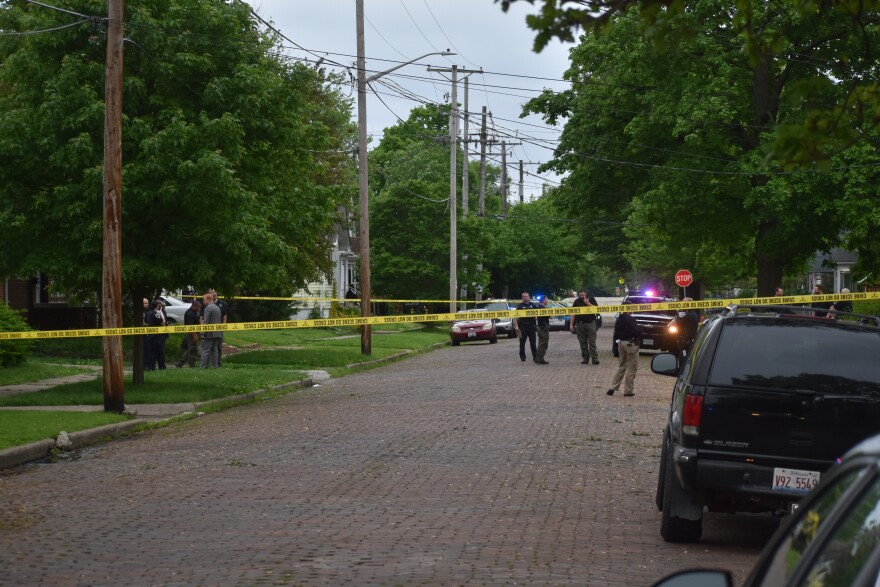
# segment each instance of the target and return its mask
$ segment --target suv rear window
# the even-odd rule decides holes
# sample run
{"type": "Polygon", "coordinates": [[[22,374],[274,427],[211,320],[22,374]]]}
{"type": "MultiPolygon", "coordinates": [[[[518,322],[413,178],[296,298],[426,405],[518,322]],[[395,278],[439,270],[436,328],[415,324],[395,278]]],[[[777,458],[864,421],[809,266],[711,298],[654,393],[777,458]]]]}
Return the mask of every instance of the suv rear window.
{"type": "Polygon", "coordinates": [[[786,389],[850,395],[880,395],[880,332],[854,327],[812,321],[736,319],[725,322],[714,357],[709,378],[709,385],[786,389]]]}

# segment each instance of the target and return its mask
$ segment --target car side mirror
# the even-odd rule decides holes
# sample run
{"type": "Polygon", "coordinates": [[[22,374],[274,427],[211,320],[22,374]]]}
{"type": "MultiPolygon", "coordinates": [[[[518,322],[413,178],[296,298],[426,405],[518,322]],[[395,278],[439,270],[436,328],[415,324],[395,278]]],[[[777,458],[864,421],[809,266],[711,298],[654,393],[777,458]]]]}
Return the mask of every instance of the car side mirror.
{"type": "Polygon", "coordinates": [[[657,374],[671,376],[677,376],[679,372],[677,357],[671,353],[661,353],[654,356],[651,363],[651,371],[657,374]]]}
{"type": "Polygon", "coordinates": [[[655,583],[653,587],[733,587],[733,580],[731,575],[728,571],[696,569],[697,570],[688,570],[679,572],[664,578],[655,583]]]}

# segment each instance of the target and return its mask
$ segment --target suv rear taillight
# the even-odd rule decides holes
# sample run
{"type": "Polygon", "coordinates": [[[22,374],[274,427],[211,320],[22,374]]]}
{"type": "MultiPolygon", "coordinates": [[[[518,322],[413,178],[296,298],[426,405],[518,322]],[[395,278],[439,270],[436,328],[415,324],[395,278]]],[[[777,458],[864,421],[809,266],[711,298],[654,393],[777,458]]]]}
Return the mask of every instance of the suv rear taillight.
{"type": "Polygon", "coordinates": [[[686,393],[683,413],[682,432],[688,435],[698,435],[701,422],[703,403],[703,397],[702,393],[698,394],[686,393]]]}

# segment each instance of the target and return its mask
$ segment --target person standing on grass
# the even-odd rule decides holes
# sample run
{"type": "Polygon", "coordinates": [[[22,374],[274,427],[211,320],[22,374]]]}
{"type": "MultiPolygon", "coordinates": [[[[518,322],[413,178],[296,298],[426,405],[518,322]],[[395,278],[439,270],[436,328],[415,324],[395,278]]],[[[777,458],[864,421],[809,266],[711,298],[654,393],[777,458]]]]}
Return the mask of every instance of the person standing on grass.
{"type": "MultiPolygon", "coordinates": [[[[226,301],[219,297],[214,288],[211,288],[210,292],[211,292],[214,304],[217,305],[221,312],[222,318],[221,323],[225,324],[228,323],[228,305],[226,301]]],[[[222,356],[223,336],[221,332],[220,343],[218,351],[218,366],[222,366],[222,356]]]]}
{"type": "MultiPolygon", "coordinates": [[[[176,368],[182,368],[184,364],[188,364],[191,368],[195,367],[196,358],[199,356],[199,332],[185,332],[182,346],[184,350],[183,354],[175,364],[176,368]]],[[[191,307],[184,313],[184,326],[200,325],[200,320],[199,312],[202,304],[195,299],[191,302],[191,307]]]]}
{"type": "MultiPolygon", "coordinates": [[[[218,331],[207,331],[203,333],[202,350],[200,365],[203,369],[208,367],[215,368],[219,367],[219,348],[222,341],[222,332],[218,331]]],[[[222,314],[220,309],[213,301],[213,295],[207,292],[203,297],[204,308],[202,321],[204,325],[214,325],[222,323],[222,314]]]]}

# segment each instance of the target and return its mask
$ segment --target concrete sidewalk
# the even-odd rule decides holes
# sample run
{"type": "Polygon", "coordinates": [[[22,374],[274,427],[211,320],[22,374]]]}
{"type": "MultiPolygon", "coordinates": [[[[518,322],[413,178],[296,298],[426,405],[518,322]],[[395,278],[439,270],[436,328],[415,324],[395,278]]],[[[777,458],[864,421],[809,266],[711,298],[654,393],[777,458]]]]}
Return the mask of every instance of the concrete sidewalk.
{"type": "Polygon", "coordinates": [[[47,379],[39,381],[19,384],[0,386],[0,397],[2,397],[24,393],[32,393],[41,391],[61,385],[86,381],[90,381],[96,379],[99,374],[99,368],[93,373],[85,373],[47,379]]]}

